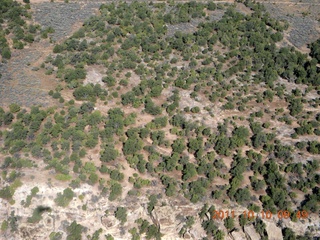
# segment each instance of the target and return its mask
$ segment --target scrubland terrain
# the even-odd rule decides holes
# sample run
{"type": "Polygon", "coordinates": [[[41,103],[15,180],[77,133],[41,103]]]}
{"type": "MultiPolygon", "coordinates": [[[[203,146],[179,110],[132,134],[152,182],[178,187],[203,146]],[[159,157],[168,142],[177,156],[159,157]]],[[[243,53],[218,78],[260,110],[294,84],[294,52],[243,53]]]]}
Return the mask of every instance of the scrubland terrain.
{"type": "Polygon", "coordinates": [[[0,172],[0,239],[7,239],[263,239],[318,239],[320,235],[319,217],[320,185],[320,113],[319,109],[320,63],[320,7],[317,1],[176,1],[104,1],[26,1],[0,0],[0,172]]]}

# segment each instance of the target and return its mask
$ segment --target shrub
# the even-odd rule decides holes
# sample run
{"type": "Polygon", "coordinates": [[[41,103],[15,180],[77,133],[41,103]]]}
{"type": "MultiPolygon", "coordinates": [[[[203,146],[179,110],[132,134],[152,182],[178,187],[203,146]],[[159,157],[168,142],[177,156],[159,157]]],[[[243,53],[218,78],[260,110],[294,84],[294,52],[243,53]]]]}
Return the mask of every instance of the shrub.
{"type": "Polygon", "coordinates": [[[12,103],[14,104],[10,104],[9,107],[11,113],[15,113],[19,112],[21,108],[20,107],[18,104],[12,103]]]}
{"type": "Polygon", "coordinates": [[[39,206],[35,209],[34,209],[32,217],[29,217],[27,221],[30,223],[38,223],[42,218],[42,214],[47,211],[50,211],[51,213],[51,208],[49,207],[39,206]]]}
{"type": "Polygon", "coordinates": [[[2,50],[2,54],[1,52],[3,58],[6,59],[10,59],[11,57],[11,52],[9,48],[7,47],[6,47],[2,50]]]}
{"type": "Polygon", "coordinates": [[[54,177],[58,180],[63,181],[69,181],[73,178],[69,175],[67,174],[58,174],[54,177]]]}
{"type": "Polygon", "coordinates": [[[74,197],[74,193],[70,188],[66,188],[63,192],[63,194],[59,193],[58,192],[56,199],[54,200],[57,205],[60,206],[64,207],[68,206],[68,205],[73,198],[74,197]]]}
{"type": "Polygon", "coordinates": [[[231,217],[227,217],[226,219],[225,217],[224,224],[224,225],[229,231],[233,229],[234,227],[234,219],[231,217]]]}
{"type": "Polygon", "coordinates": [[[117,210],[115,212],[115,216],[120,222],[121,220],[121,224],[124,224],[127,220],[127,212],[126,208],[122,207],[117,207],[117,210]]]}
{"type": "Polygon", "coordinates": [[[143,146],[143,142],[139,139],[130,138],[124,143],[123,150],[124,155],[128,155],[136,153],[136,152],[141,150],[143,146]]]}
{"type": "Polygon", "coordinates": [[[200,112],[200,108],[197,106],[192,108],[191,107],[191,112],[194,113],[199,113],[200,112]]]}
{"type": "Polygon", "coordinates": [[[5,114],[4,113],[3,123],[6,125],[12,124],[11,123],[14,118],[14,115],[10,112],[9,112],[5,114]]]}
{"type": "Polygon", "coordinates": [[[118,150],[115,149],[114,146],[108,145],[110,146],[106,146],[102,153],[100,157],[100,160],[103,162],[109,162],[114,160],[118,157],[119,153],[118,150]]]}
{"type": "Polygon", "coordinates": [[[85,228],[81,225],[76,223],[78,222],[74,221],[73,221],[70,226],[67,227],[67,232],[68,234],[66,239],[69,240],[75,240],[82,239],[82,230],[85,228]]]}
{"type": "Polygon", "coordinates": [[[116,182],[113,182],[110,189],[111,191],[108,199],[111,201],[113,201],[119,196],[122,194],[122,188],[120,184],[116,182]]]}

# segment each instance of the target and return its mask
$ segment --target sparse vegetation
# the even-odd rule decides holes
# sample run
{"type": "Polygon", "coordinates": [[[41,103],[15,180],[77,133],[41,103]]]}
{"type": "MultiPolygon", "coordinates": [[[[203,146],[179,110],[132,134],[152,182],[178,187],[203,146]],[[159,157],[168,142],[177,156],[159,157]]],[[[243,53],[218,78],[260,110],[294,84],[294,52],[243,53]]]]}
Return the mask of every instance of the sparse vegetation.
{"type": "MultiPolygon", "coordinates": [[[[56,106],[46,108],[38,106],[27,107],[14,103],[0,108],[0,128],[1,182],[0,197],[14,205],[15,191],[31,178],[26,170],[34,171],[39,179],[50,174],[47,184],[50,188],[55,184],[64,186],[53,199],[56,208],[78,207],[79,212],[102,211],[101,201],[110,201],[110,208],[101,219],[102,224],[113,226],[114,217],[120,221],[118,236],[125,236],[127,229],[133,239],[159,239],[166,234],[161,228],[156,210],[173,203],[205,204],[198,214],[200,219],[193,216],[175,216],[180,228],[177,235],[184,238],[193,230],[197,220],[209,239],[223,239],[226,235],[252,224],[262,239],[267,239],[267,228],[263,218],[249,219],[243,214],[237,217],[225,216],[220,224],[212,218],[216,206],[206,204],[213,202],[223,210],[231,206],[257,213],[265,209],[276,215],[279,210],[306,211],[314,216],[319,212],[320,167],[319,163],[320,143],[317,138],[320,134],[319,93],[320,75],[319,66],[319,40],[310,44],[310,54],[303,54],[293,47],[281,47],[284,34],[288,27],[286,22],[273,19],[265,12],[264,5],[249,0],[242,2],[247,14],[237,10],[238,3],[222,5],[211,2],[156,3],[138,2],[103,3],[99,9],[99,13],[86,20],[71,37],[54,44],[52,52],[36,72],[58,79],[60,84],[48,92],[56,106]],[[140,201],[146,218],[133,219],[130,207],[140,201]],[[178,27],[193,22],[198,24],[194,31],[186,31],[178,27]],[[215,13],[223,14],[220,19],[212,18],[215,13]]],[[[38,25],[28,25],[29,11],[14,1],[2,0],[4,4],[0,4],[0,51],[2,58],[10,61],[11,51],[18,51],[40,37],[45,38],[53,32],[52,28],[41,29],[38,25]],[[14,49],[7,42],[11,37],[14,49]]],[[[75,222],[60,222],[67,239],[81,239],[85,233],[88,239],[112,238],[103,228],[91,229],[75,222]]],[[[34,209],[27,222],[35,224],[39,223],[44,212],[54,213],[51,208],[38,205],[40,198],[39,187],[35,187],[21,202],[22,207],[34,209]]],[[[1,231],[17,231],[19,218],[13,215],[2,221],[1,231]]],[[[276,226],[282,229],[283,239],[294,239],[297,234],[281,222],[276,226]]],[[[64,235],[60,232],[51,232],[49,239],[61,239],[64,235]]],[[[292,222],[302,220],[291,214],[292,222]]],[[[315,237],[314,230],[308,233],[315,237]]]]}

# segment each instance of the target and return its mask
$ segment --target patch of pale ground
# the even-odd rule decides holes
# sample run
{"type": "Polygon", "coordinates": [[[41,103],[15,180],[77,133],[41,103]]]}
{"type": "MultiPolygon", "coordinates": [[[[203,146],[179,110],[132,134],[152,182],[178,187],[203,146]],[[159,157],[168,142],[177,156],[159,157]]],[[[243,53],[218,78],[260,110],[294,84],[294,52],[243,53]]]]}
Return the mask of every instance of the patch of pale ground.
{"type": "Polygon", "coordinates": [[[129,87],[133,87],[137,86],[140,82],[141,80],[139,75],[138,75],[133,71],[128,71],[131,73],[131,77],[129,79],[129,87]]]}
{"type": "MultiPolygon", "coordinates": [[[[197,100],[191,98],[190,95],[192,91],[190,90],[185,90],[179,89],[180,100],[179,103],[179,109],[183,111],[184,108],[187,107],[191,108],[196,106],[200,108],[200,112],[196,114],[189,114],[185,113],[184,116],[185,116],[187,120],[193,121],[197,120],[204,124],[213,128],[217,127],[219,122],[222,122],[224,118],[223,119],[222,113],[220,108],[222,105],[222,103],[213,104],[207,100],[207,101],[198,96],[198,101],[195,101],[197,100]],[[215,117],[211,117],[208,112],[203,108],[208,107],[209,107],[213,113],[214,113],[215,117]]],[[[164,89],[163,91],[163,95],[168,96],[172,95],[172,89],[164,89]]]]}
{"type": "Polygon", "coordinates": [[[297,85],[296,83],[288,81],[289,80],[284,79],[279,77],[277,81],[275,81],[275,85],[276,84],[284,85],[285,87],[284,92],[288,94],[291,94],[292,92],[292,90],[297,89],[297,88],[303,92],[305,91],[308,86],[305,84],[301,84],[297,85]]]}
{"type": "Polygon", "coordinates": [[[253,171],[245,171],[243,174],[243,180],[241,184],[242,189],[243,188],[251,185],[250,176],[251,178],[254,174],[253,175],[253,171]]]}
{"type": "Polygon", "coordinates": [[[83,83],[85,84],[83,85],[92,84],[99,84],[103,87],[105,86],[104,82],[102,80],[103,75],[97,69],[93,67],[88,67],[87,72],[86,78],[83,83]]]}
{"type": "MultiPolygon", "coordinates": [[[[226,118],[234,116],[243,116],[247,117],[248,116],[246,112],[241,112],[237,110],[222,110],[222,106],[227,102],[222,102],[218,101],[214,103],[211,102],[203,96],[199,96],[194,99],[190,97],[192,91],[188,90],[183,90],[179,89],[180,100],[179,104],[179,108],[182,112],[186,106],[187,107],[191,108],[196,106],[200,108],[200,113],[184,113],[185,119],[192,121],[197,121],[200,123],[213,129],[216,129],[219,123],[223,123],[226,118]],[[210,108],[209,112],[203,108],[210,108]]],[[[259,111],[261,108],[257,105],[255,106],[250,106],[250,111],[259,111]]],[[[240,125],[246,125],[248,124],[242,121],[240,125]]],[[[163,91],[169,91],[168,89],[163,91]]],[[[164,93],[168,95],[168,93],[164,93]]]]}
{"type": "MultiPolygon", "coordinates": [[[[318,95],[317,90],[313,90],[309,92],[303,97],[307,100],[313,100],[319,98],[319,93],[318,95]]],[[[313,107],[313,110],[309,109],[312,111],[315,109],[313,107]]]]}

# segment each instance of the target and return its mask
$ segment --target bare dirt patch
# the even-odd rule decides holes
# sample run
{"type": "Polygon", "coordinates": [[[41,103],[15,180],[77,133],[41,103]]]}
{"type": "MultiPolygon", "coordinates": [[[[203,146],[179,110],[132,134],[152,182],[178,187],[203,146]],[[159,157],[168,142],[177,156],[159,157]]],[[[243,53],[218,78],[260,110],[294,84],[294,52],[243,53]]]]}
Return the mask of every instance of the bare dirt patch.
{"type": "Polygon", "coordinates": [[[89,83],[96,84],[100,84],[102,86],[106,85],[102,82],[102,75],[96,68],[92,67],[91,67],[87,69],[87,75],[85,80],[84,81],[84,85],[91,84],[89,83]]]}

